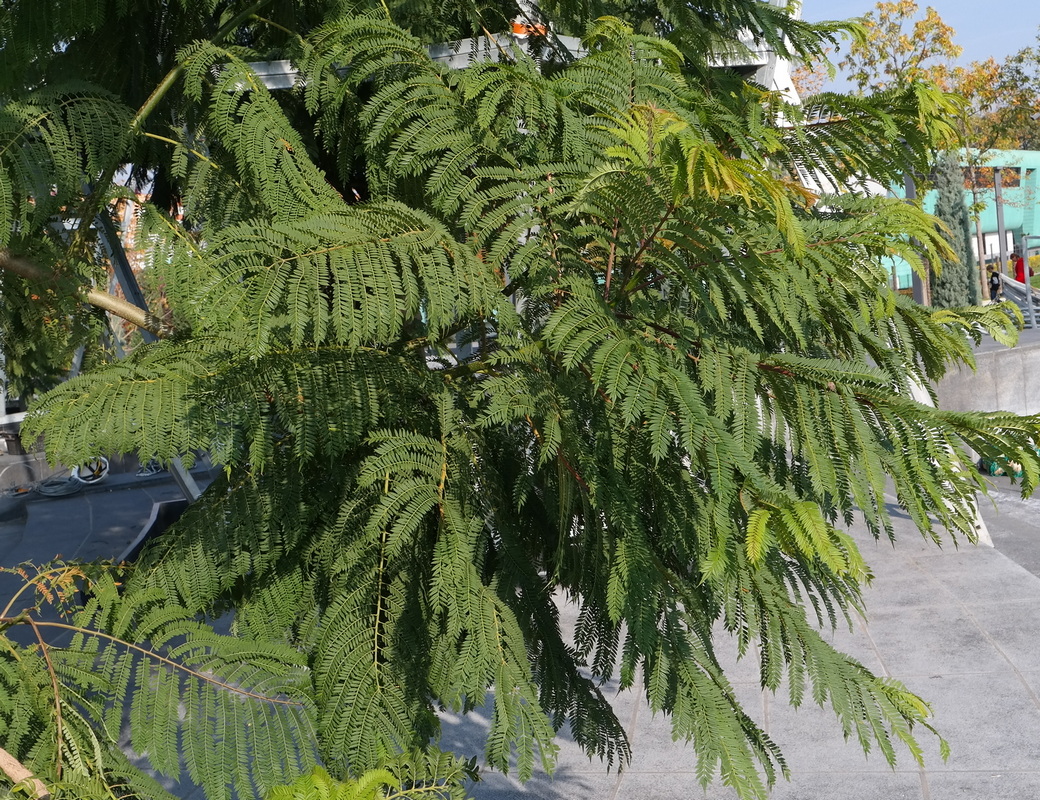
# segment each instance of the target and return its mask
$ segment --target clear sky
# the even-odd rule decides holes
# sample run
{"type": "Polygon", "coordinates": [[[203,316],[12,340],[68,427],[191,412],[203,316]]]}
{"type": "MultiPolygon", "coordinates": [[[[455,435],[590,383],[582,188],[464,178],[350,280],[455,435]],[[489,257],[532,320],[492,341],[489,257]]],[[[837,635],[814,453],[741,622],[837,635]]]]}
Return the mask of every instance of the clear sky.
{"type": "MultiPolygon", "coordinates": [[[[945,22],[956,30],[955,42],[965,49],[958,63],[966,64],[993,56],[999,61],[1025,47],[1037,45],[1037,35],[1040,24],[1040,0],[917,0],[921,11],[929,5],[936,9],[945,22]]],[[[845,19],[864,15],[875,7],[875,0],[803,0],[802,15],[805,20],[845,19]]]]}

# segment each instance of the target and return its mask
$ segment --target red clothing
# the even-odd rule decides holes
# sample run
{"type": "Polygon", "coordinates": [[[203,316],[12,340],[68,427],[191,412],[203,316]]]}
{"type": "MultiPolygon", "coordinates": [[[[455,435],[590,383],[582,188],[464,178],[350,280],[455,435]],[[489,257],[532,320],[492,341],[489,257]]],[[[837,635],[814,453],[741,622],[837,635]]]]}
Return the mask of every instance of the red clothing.
{"type": "Polygon", "coordinates": [[[1019,256],[1016,261],[1015,266],[1015,279],[1024,284],[1026,281],[1025,262],[1023,257],[1019,256]]]}

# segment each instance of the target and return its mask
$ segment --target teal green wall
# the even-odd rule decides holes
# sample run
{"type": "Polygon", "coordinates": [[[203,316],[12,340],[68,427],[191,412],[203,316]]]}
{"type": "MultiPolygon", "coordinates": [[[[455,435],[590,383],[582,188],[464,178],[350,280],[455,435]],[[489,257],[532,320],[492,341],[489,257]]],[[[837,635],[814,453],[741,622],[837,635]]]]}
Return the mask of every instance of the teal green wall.
{"type": "MultiPolygon", "coordinates": [[[[1015,249],[1021,246],[1023,235],[1040,235],[1040,185],[1040,151],[1006,150],[990,150],[980,157],[981,166],[1020,170],[1019,186],[1008,186],[1013,177],[1005,173],[1002,182],[1003,213],[1005,230],[1013,235],[1015,249]]],[[[984,234],[997,234],[996,207],[993,188],[978,190],[978,201],[985,204],[979,217],[984,234]]],[[[891,272],[894,268],[899,288],[908,288],[912,282],[911,270],[906,262],[899,259],[888,265],[891,272]]],[[[924,209],[930,213],[935,209],[936,191],[928,191],[923,198],[924,209]]],[[[975,201],[972,190],[965,190],[965,200],[970,208],[975,201]]],[[[895,187],[891,193],[895,197],[905,197],[904,187],[895,187]]],[[[1029,243],[1035,255],[1040,247],[1040,239],[1032,239],[1029,243]]],[[[961,163],[966,165],[968,152],[964,152],[961,163]]]]}

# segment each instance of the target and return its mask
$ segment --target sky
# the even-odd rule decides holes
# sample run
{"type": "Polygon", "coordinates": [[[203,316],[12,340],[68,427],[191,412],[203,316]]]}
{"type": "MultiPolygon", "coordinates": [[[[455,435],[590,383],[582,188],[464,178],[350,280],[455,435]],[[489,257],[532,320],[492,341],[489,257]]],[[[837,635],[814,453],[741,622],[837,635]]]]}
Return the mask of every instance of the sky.
{"type": "MultiPolygon", "coordinates": [[[[955,42],[965,49],[958,62],[966,65],[972,61],[982,61],[991,56],[999,61],[1027,46],[1035,46],[1040,25],[1040,0],[917,0],[921,11],[928,5],[934,7],[944,21],[956,30],[955,42]]],[[[810,22],[827,19],[845,19],[864,15],[875,7],[875,0],[803,0],[802,17],[810,22]]]]}

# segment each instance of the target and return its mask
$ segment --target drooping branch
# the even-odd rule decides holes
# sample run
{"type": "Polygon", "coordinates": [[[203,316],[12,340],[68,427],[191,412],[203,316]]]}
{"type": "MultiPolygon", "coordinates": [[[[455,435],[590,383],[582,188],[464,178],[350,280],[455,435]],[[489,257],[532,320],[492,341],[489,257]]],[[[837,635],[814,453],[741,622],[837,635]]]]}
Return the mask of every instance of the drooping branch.
{"type": "Polygon", "coordinates": [[[49,653],[48,646],[35,622],[30,616],[26,618],[35,635],[51,682],[54,702],[55,737],[58,743],[55,753],[56,757],[55,768],[57,777],[60,781],[63,767],[62,759],[63,723],[61,692],[59,680],[49,653]]]}
{"type": "MultiPolygon", "coordinates": [[[[195,679],[238,696],[254,699],[278,706],[298,707],[302,705],[301,701],[293,699],[267,695],[247,690],[231,682],[221,679],[210,672],[194,669],[171,658],[164,657],[156,651],[127,640],[98,630],[70,624],[50,621],[39,621],[27,618],[29,623],[33,628],[48,627],[105,640],[195,679]]],[[[10,618],[0,618],[0,624],[17,622],[18,620],[10,618]]]]}
{"type": "MultiPolygon", "coordinates": [[[[158,338],[168,338],[175,332],[172,327],[156,316],[116,296],[87,285],[79,285],[72,292],[82,301],[109,312],[154,335],[158,338]]],[[[55,274],[26,260],[12,255],[8,250],[0,250],[0,269],[19,276],[35,283],[57,286],[59,282],[55,274]]]]}

